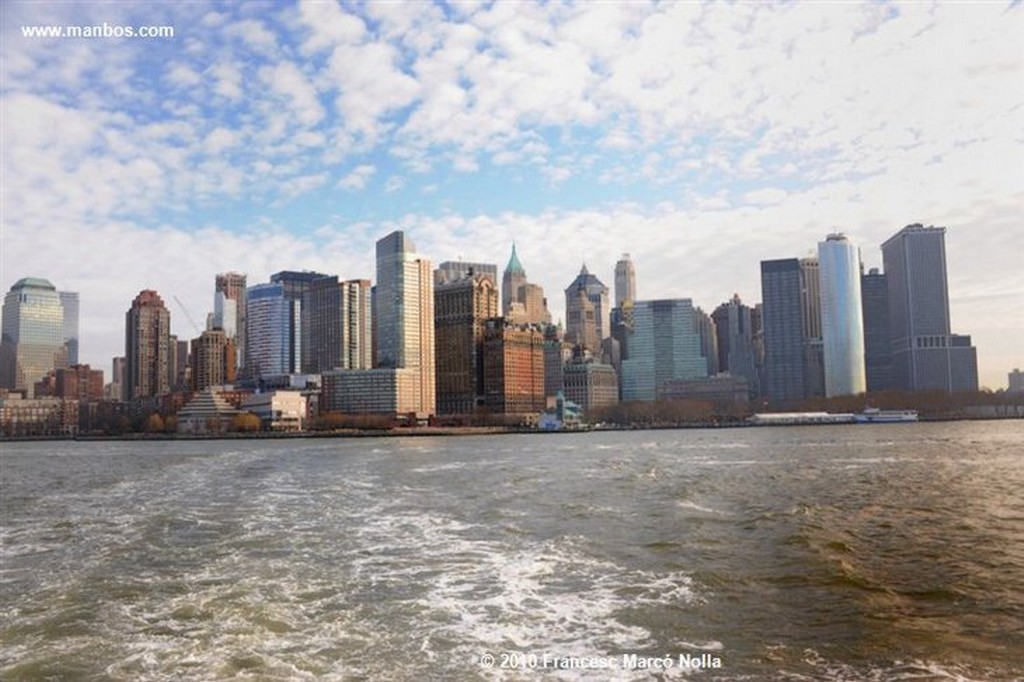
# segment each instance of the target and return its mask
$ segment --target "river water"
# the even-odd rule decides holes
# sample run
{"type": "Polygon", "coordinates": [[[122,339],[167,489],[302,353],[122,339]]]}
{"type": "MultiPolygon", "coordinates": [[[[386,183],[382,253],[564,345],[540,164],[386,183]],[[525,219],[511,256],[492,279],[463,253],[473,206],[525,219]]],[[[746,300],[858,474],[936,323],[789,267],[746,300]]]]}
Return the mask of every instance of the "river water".
{"type": "Polygon", "coordinates": [[[0,512],[0,678],[15,680],[203,680],[720,679],[757,680],[1024,679],[1024,421],[929,424],[682,430],[472,437],[212,441],[3,443],[0,512]]]}

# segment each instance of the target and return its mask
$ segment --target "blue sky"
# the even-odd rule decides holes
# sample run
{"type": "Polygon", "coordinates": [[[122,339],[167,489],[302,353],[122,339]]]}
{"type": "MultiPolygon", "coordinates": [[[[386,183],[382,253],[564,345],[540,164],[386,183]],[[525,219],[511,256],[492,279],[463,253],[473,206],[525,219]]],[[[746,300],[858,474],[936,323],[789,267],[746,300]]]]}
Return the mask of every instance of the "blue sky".
{"type": "Polygon", "coordinates": [[[403,228],[434,263],[459,257],[505,264],[513,239],[530,278],[544,287],[556,319],[564,308],[564,290],[583,262],[609,285],[620,252],[633,254],[641,298],[690,297],[707,311],[737,292],[750,304],[759,301],[758,261],[810,254],[827,233],[841,228],[861,246],[866,265],[880,266],[879,244],[907,223],[946,225],[953,330],[975,336],[983,384],[1003,387],[1008,370],[1024,364],[1024,62],[1024,9],[1008,3],[771,3],[725,4],[622,2],[323,2],[294,3],[3,3],[2,288],[25,276],[41,276],[82,295],[82,358],[109,372],[110,356],[123,353],[123,314],[140,288],[157,288],[171,307],[173,331],[183,338],[196,336],[172,295],[199,321],[211,307],[215,272],[245,271],[253,284],[282,269],[313,269],[349,277],[372,277],[372,243],[392,229],[403,228]],[[101,25],[174,27],[173,39],[27,39],[23,25],[101,25]]]}

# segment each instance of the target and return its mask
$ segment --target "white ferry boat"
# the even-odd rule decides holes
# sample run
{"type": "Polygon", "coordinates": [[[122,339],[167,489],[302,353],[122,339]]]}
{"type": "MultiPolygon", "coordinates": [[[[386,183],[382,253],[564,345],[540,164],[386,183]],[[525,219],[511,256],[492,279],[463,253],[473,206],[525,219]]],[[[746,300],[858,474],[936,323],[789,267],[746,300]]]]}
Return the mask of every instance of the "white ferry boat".
{"type": "Polygon", "coordinates": [[[866,408],[863,412],[854,415],[856,423],[896,423],[915,422],[919,421],[918,412],[915,410],[883,410],[876,408],[866,408]]]}

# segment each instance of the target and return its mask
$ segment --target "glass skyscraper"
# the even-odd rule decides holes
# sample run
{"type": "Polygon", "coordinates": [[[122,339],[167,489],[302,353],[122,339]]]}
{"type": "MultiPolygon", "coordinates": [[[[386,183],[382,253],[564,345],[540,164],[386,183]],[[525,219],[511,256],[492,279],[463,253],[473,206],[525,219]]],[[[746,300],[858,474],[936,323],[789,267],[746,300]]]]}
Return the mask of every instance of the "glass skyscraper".
{"type": "Polygon", "coordinates": [[[29,277],[17,281],[5,296],[2,313],[2,335],[0,339],[0,385],[7,388],[26,391],[29,397],[34,396],[34,384],[42,379],[53,369],[67,367],[67,351],[64,341],[64,328],[65,314],[60,295],[48,280],[29,277]]]}
{"type": "Polygon", "coordinates": [[[860,257],[858,248],[843,234],[829,234],[825,241],[818,244],[819,284],[821,319],[821,332],[823,343],[825,393],[827,397],[859,394],[866,391],[863,323],[860,278],[860,257]]]}
{"type": "Polygon", "coordinates": [[[762,307],[765,377],[765,395],[774,406],[796,401],[805,398],[805,371],[801,264],[798,258],[761,261],[762,307]]]}
{"type": "Polygon", "coordinates": [[[696,313],[690,299],[636,301],[633,306],[633,329],[628,342],[628,355],[622,362],[622,399],[651,401],[658,398],[658,392],[665,383],[672,380],[701,378],[707,376],[707,363],[701,352],[701,341],[696,322],[696,313]]]}
{"type": "Polygon", "coordinates": [[[257,380],[264,377],[297,373],[301,371],[302,346],[301,341],[301,301],[288,298],[283,282],[273,282],[248,287],[246,294],[246,374],[248,379],[257,380]]]}

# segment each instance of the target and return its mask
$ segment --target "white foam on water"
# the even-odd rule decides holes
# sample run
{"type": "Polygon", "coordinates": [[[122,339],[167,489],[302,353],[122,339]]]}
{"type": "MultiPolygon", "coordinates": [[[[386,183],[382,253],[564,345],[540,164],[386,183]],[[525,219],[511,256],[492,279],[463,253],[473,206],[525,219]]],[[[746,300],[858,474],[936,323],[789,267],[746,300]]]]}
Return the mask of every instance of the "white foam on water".
{"type": "Polygon", "coordinates": [[[698,504],[690,500],[677,500],[677,506],[681,508],[706,513],[719,515],[725,512],[698,504]]]}

